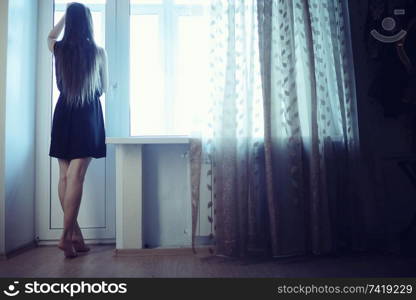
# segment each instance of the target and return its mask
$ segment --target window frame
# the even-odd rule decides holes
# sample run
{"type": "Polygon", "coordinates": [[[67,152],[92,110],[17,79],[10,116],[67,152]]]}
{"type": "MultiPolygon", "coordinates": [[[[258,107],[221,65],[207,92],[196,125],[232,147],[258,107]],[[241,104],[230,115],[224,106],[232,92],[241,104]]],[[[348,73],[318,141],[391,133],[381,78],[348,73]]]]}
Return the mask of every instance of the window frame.
{"type": "MultiPolygon", "coordinates": [[[[147,3],[134,3],[130,0],[130,12],[128,17],[130,25],[131,15],[159,15],[159,39],[162,46],[161,52],[163,64],[164,78],[164,114],[163,119],[167,121],[163,124],[165,135],[178,135],[172,132],[174,125],[174,117],[172,113],[175,105],[174,100],[175,94],[175,59],[178,49],[178,37],[179,39],[178,26],[179,18],[183,16],[204,16],[204,4],[201,0],[201,4],[175,4],[175,0],[161,0],[161,4],[147,3]]],[[[131,126],[132,110],[130,110],[129,120],[130,124],[130,128],[129,135],[132,136],[133,129],[131,126]]],[[[129,106],[132,100],[129,96],[129,106]]],[[[130,60],[129,62],[129,71],[130,69],[130,60]]]]}
{"type": "MultiPolygon", "coordinates": [[[[149,14],[159,13],[162,17],[159,22],[163,22],[160,35],[162,39],[165,77],[174,78],[174,57],[178,48],[176,41],[178,34],[178,17],[192,15],[203,15],[207,2],[199,4],[174,4],[174,0],[162,0],[162,4],[136,4],[129,0],[106,0],[105,9],[99,4],[88,5],[94,10],[104,12],[105,43],[108,59],[109,87],[105,97],[105,112],[106,133],[107,137],[130,137],[132,132],[131,124],[130,95],[130,72],[125,72],[130,69],[130,13],[149,14]],[[169,46],[173,51],[164,51],[169,46]],[[165,14],[168,9],[172,14],[165,14]],[[169,34],[165,28],[170,29],[169,34]]],[[[49,32],[53,25],[53,19],[51,15],[55,9],[55,5],[62,10],[67,4],[55,4],[54,0],[45,0],[41,9],[53,10],[43,13],[48,15],[48,19],[43,20],[40,25],[39,40],[39,61],[43,62],[38,65],[44,81],[39,84],[39,94],[43,96],[46,101],[52,101],[52,91],[50,87],[54,71],[50,52],[44,53],[44,40],[43,36],[49,32]]],[[[169,130],[174,121],[172,113],[173,109],[174,85],[173,80],[166,83],[165,102],[165,116],[167,120],[165,127],[166,135],[178,135],[169,130]]],[[[39,126],[46,132],[50,131],[50,122],[53,111],[48,109],[49,120],[39,126]]]]}

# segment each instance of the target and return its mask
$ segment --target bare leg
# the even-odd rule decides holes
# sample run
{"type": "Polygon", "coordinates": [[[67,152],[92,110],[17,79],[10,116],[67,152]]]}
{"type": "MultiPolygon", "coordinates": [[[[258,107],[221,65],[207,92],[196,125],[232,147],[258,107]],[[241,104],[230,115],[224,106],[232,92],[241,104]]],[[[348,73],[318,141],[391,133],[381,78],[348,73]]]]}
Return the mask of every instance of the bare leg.
{"type": "Polygon", "coordinates": [[[72,238],[73,232],[74,234],[75,225],[82,196],[83,184],[86,172],[91,159],[90,157],[86,158],[74,159],[70,161],[67,171],[66,178],[66,186],[63,203],[64,213],[64,230],[60,242],[58,246],[65,252],[65,256],[70,257],[76,256],[76,252],[73,245],[72,238]]]}
{"type": "MultiPolygon", "coordinates": [[[[70,162],[69,160],[59,159],[58,160],[60,168],[60,174],[58,188],[58,193],[62,209],[64,211],[64,201],[66,188],[67,178],[67,173],[70,162]]],[[[76,219],[72,239],[75,250],[79,252],[85,252],[91,249],[85,245],[83,235],[76,219]]]]}

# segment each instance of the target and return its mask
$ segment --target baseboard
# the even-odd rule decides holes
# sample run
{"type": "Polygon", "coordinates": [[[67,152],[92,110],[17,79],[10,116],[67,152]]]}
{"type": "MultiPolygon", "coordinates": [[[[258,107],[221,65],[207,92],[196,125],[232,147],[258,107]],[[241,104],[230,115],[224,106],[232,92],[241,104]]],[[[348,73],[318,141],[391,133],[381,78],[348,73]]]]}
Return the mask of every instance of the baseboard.
{"type": "MultiPolygon", "coordinates": [[[[93,245],[100,245],[115,244],[115,239],[86,239],[85,242],[86,244],[93,245]]],[[[39,240],[41,241],[37,241],[37,245],[42,246],[54,246],[58,244],[58,240],[39,240]]]]}
{"type": "Polygon", "coordinates": [[[197,254],[203,256],[210,255],[210,250],[209,252],[210,247],[206,246],[196,248],[196,253],[193,252],[192,248],[188,247],[180,248],[166,248],[160,247],[156,248],[136,249],[114,249],[114,256],[120,256],[118,257],[129,256],[176,256],[193,255],[197,254]]]}

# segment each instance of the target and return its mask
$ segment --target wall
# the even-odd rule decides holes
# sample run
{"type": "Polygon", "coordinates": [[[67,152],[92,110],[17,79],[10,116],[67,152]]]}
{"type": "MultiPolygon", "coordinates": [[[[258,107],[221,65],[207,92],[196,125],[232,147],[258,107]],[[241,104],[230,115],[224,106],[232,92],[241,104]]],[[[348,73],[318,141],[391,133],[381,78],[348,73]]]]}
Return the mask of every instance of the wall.
{"type": "MultiPolygon", "coordinates": [[[[145,145],[143,151],[143,168],[144,172],[143,181],[143,244],[146,247],[182,247],[191,245],[192,225],[190,171],[188,145],[145,145]]],[[[208,183],[209,177],[205,175],[209,165],[203,165],[203,172],[201,175],[201,186],[199,214],[198,224],[196,229],[197,243],[204,243],[205,241],[203,237],[207,237],[210,233],[210,224],[208,221],[208,217],[211,213],[208,205],[211,195],[209,191],[206,187],[208,183]]]]}
{"type": "Polygon", "coordinates": [[[367,224],[375,240],[389,239],[388,245],[393,248],[397,246],[398,233],[409,224],[410,220],[416,209],[415,192],[409,180],[397,166],[397,160],[391,158],[394,156],[411,155],[410,144],[405,137],[405,120],[401,118],[386,118],[381,105],[368,96],[369,87],[376,73],[376,63],[368,58],[365,41],[368,0],[363,1],[348,1],[349,5],[357,93],[357,101],[361,147],[363,159],[368,171],[365,177],[368,181],[367,188],[367,206],[378,221],[371,224],[367,224]]]}
{"type": "Polygon", "coordinates": [[[33,242],[34,238],[34,205],[35,183],[34,169],[35,163],[35,121],[36,85],[35,69],[36,63],[37,1],[15,0],[9,1],[8,14],[6,90],[5,145],[5,176],[4,180],[5,192],[5,247],[6,253],[33,242]]]}
{"type": "Polygon", "coordinates": [[[4,183],[5,147],[4,139],[5,131],[5,120],[6,86],[6,78],[7,46],[6,40],[7,42],[8,1],[0,1],[0,258],[5,252],[5,202],[4,183]]]}

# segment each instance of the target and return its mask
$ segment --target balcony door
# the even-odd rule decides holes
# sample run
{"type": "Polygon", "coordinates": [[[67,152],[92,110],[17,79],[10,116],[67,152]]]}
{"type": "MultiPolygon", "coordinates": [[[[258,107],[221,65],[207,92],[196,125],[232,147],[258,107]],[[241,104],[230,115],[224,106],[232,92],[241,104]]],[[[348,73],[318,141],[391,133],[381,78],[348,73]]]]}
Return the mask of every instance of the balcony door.
{"type": "MultiPolygon", "coordinates": [[[[46,38],[54,23],[58,22],[65,10],[68,2],[73,0],[43,0],[39,2],[38,61],[38,90],[37,113],[37,126],[36,133],[37,137],[36,172],[37,181],[36,204],[36,225],[37,239],[42,243],[59,239],[63,226],[63,214],[58,196],[59,167],[57,159],[49,157],[50,133],[53,114],[59,94],[56,86],[53,57],[47,48],[46,38]]],[[[92,159],[86,175],[78,221],[86,239],[112,242],[115,238],[115,215],[114,160],[113,149],[107,146],[107,158],[92,159]]],[[[111,126],[111,120],[117,119],[118,109],[113,109],[109,115],[108,107],[112,105],[117,97],[116,66],[117,62],[115,34],[117,5],[119,5],[124,1],[108,0],[77,0],[89,7],[93,18],[95,39],[98,45],[105,48],[109,57],[110,89],[108,93],[101,98],[101,102],[103,109],[107,136],[122,134],[117,125],[111,126]]]]}

